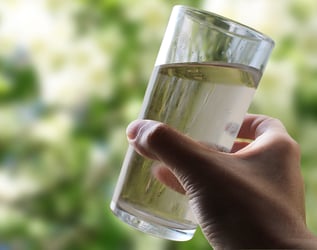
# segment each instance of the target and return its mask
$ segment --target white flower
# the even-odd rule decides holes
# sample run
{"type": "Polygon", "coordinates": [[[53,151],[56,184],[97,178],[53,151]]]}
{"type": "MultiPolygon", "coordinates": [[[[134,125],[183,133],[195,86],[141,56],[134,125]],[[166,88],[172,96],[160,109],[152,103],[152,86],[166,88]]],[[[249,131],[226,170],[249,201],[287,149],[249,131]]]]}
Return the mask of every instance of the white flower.
{"type": "Polygon", "coordinates": [[[1,171],[0,174],[0,203],[7,202],[5,203],[10,203],[22,198],[24,198],[29,195],[31,195],[38,191],[38,186],[34,180],[25,176],[11,176],[10,173],[4,172],[6,171],[1,171]]]}
{"type": "Polygon", "coordinates": [[[39,141],[51,144],[62,143],[69,138],[70,132],[73,126],[73,121],[68,113],[59,112],[44,120],[40,120],[35,123],[30,129],[29,135],[32,140],[39,141]]]}

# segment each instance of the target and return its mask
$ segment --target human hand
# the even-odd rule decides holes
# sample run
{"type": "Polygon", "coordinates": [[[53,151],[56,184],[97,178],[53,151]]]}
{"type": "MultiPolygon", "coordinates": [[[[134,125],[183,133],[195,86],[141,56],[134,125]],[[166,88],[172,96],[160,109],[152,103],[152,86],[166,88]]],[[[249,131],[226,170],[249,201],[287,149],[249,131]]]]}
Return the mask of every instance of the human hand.
{"type": "Polygon", "coordinates": [[[155,170],[156,177],[162,182],[180,192],[185,192],[189,199],[197,220],[210,244],[216,249],[257,248],[317,248],[317,241],[307,228],[305,220],[304,193],[304,185],[300,170],[300,150],[298,145],[288,134],[281,122],[275,119],[260,115],[247,115],[240,130],[238,137],[249,140],[251,142],[236,142],[231,153],[221,152],[195,141],[164,124],[155,121],[145,120],[138,120],[130,124],[127,129],[127,133],[130,144],[142,155],[162,162],[163,166],[155,170]]]}

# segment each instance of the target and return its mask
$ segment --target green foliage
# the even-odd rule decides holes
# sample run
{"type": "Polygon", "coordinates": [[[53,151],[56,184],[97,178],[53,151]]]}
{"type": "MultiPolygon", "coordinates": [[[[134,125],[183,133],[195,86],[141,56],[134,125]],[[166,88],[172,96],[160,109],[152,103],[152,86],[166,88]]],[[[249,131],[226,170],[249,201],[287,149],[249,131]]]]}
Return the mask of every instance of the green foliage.
{"type": "Polygon", "coordinates": [[[313,69],[302,69],[302,71],[307,78],[308,79],[303,79],[303,82],[299,83],[295,92],[295,104],[297,115],[302,119],[317,119],[317,86],[316,82],[317,76],[317,70],[313,69]]]}
{"type": "Polygon", "coordinates": [[[37,90],[38,82],[38,78],[36,70],[23,51],[18,51],[10,57],[6,58],[0,58],[0,103],[12,101],[19,101],[33,98],[38,95],[38,88],[37,90]]]}

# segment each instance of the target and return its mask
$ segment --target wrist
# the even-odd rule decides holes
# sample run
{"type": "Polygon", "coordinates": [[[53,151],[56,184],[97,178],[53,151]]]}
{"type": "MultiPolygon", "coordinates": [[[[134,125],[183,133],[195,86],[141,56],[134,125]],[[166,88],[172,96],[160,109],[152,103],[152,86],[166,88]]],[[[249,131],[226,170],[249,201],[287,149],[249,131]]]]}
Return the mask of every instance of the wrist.
{"type": "Polygon", "coordinates": [[[306,231],[300,236],[302,237],[295,237],[287,239],[287,248],[294,249],[317,249],[317,237],[311,233],[307,228],[306,231]]]}
{"type": "Polygon", "coordinates": [[[214,239],[210,241],[211,244],[215,249],[317,249],[317,237],[312,234],[306,227],[301,230],[299,226],[295,231],[291,232],[286,232],[287,230],[283,232],[278,233],[277,231],[270,231],[270,233],[255,230],[254,232],[242,233],[240,236],[237,232],[234,237],[228,237],[216,240],[214,239]],[[244,237],[247,235],[249,237],[244,237]]]}

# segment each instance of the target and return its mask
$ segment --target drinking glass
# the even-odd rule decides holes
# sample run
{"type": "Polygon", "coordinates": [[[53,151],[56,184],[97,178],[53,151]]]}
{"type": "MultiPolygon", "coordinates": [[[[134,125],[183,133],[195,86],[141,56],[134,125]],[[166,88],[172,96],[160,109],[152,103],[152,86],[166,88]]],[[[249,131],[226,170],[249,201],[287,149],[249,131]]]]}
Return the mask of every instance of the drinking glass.
{"type": "MultiPolygon", "coordinates": [[[[270,38],[251,28],[224,17],[205,11],[185,6],[174,6],[170,18],[145,95],[139,118],[157,120],[167,124],[196,140],[216,145],[219,150],[230,151],[257,87],[274,44],[270,38]]],[[[152,160],[146,159],[135,152],[130,145],[126,154],[110,207],[115,215],[128,224],[142,231],[162,238],[179,241],[191,240],[195,232],[197,225],[186,196],[177,192],[162,184],[153,175],[151,170],[161,163],[152,160]]]]}

